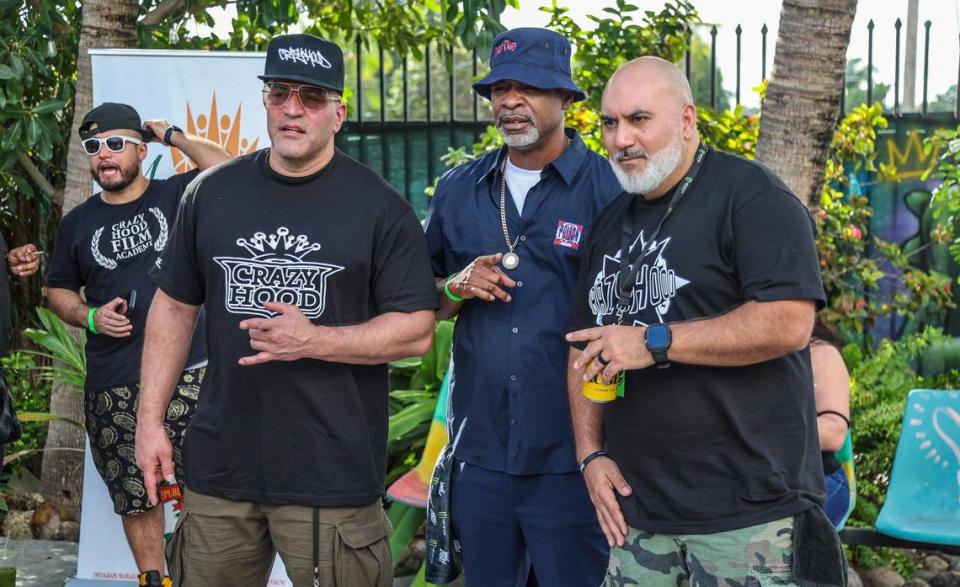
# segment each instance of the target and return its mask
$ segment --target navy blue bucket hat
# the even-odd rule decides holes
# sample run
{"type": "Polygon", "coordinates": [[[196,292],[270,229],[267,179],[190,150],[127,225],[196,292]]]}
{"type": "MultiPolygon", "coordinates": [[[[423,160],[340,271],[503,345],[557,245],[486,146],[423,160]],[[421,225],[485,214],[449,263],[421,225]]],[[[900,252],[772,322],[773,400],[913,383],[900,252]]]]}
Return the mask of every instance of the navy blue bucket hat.
{"type": "Polygon", "coordinates": [[[582,101],[588,96],[572,81],[570,64],[571,52],[570,42],[558,33],[543,28],[518,28],[501,33],[494,39],[490,62],[490,72],[472,86],[476,93],[489,100],[491,85],[504,80],[513,80],[529,86],[545,90],[556,89],[568,90],[574,94],[574,101],[582,101]]]}

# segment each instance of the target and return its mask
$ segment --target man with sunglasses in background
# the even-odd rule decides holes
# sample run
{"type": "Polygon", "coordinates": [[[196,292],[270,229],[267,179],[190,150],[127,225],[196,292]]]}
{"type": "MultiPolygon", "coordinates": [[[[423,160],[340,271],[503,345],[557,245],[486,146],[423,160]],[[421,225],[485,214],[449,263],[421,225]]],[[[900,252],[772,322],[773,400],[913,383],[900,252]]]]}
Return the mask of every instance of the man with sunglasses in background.
{"type": "Polygon", "coordinates": [[[266,52],[263,96],[271,145],[200,176],[186,191],[170,243],[152,274],[159,288],[148,319],[137,433],[137,457],[153,499],[157,481],[172,474],[171,447],[161,423],[200,305],[207,313],[210,370],[184,445],[185,511],[168,549],[173,580],[181,587],[266,584],[277,550],[295,586],[391,587],[392,565],[388,539],[390,525],[381,506],[386,471],[388,416],[388,360],[427,353],[431,346],[436,298],[424,234],[411,206],[379,175],[336,149],[333,140],[345,120],[343,53],[337,45],[309,34],[275,36],[266,52]]]}
{"type": "MultiPolygon", "coordinates": [[[[163,534],[164,526],[163,509],[147,501],[147,493],[134,458],[136,408],[146,316],[156,288],[147,274],[168,241],[181,195],[187,185],[200,171],[230,158],[229,153],[215,143],[186,133],[166,121],[152,120],[141,125],[140,115],[129,105],[105,102],[85,115],[79,129],[82,147],[89,157],[91,175],[103,190],[69,212],[62,220],[47,282],[50,308],[67,323],[87,329],[85,397],[85,418],[93,460],[111,495],[115,512],[121,516],[125,533],[140,574],[140,585],[163,586],[163,534]],[[164,179],[146,179],[141,170],[149,142],[159,142],[179,149],[196,163],[199,169],[164,179]]],[[[181,365],[175,396],[166,413],[166,429],[178,447],[195,405],[206,359],[202,322],[188,357],[181,365]]]]}

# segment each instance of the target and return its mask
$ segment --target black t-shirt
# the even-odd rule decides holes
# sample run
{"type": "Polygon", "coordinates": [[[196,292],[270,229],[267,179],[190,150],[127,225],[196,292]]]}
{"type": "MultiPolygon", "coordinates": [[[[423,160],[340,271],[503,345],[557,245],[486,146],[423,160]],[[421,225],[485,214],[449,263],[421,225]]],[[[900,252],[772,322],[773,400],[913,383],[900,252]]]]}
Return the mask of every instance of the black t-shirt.
{"type": "MultiPolygon", "coordinates": [[[[633,495],[619,500],[630,526],[657,533],[710,533],[745,527],[787,517],[822,502],[823,480],[817,433],[809,352],[805,350],[745,367],[709,367],[674,363],[667,369],[652,368],[627,372],[625,397],[604,406],[606,448],[633,488],[633,495]]],[[[655,243],[647,242],[673,195],[636,205],[636,242],[647,249],[623,325],[669,323],[718,316],[751,300],[766,301],[804,299],[824,301],[811,221],[805,208],[776,177],[759,165],[721,152],[710,152],[696,180],[665,224],[655,243]]],[[[632,195],[624,193],[599,212],[586,244],[569,330],[614,323],[622,221],[632,195]]]]}
{"type": "Polygon", "coordinates": [[[313,176],[298,179],[281,176],[268,167],[269,150],[261,150],[201,175],[186,193],[169,246],[152,274],[160,289],[184,303],[206,305],[210,359],[198,407],[187,433],[184,448],[186,483],[194,491],[235,500],[328,507],[370,504],[381,496],[384,488],[388,418],[388,373],[386,365],[352,365],[308,359],[240,367],[239,358],[254,355],[248,333],[238,327],[243,319],[269,316],[262,303],[272,301],[294,304],[316,325],[335,326],[358,325],[386,312],[409,312],[435,309],[436,295],[423,231],[410,205],[375,172],[337,151],[330,163],[313,176]]]}
{"type": "MultiPolygon", "coordinates": [[[[168,242],[180,199],[187,185],[198,173],[194,171],[159,180],[151,180],[147,189],[138,199],[124,204],[109,204],[97,193],[65,215],[58,230],[57,241],[47,280],[48,287],[68,289],[79,292],[82,287],[88,305],[99,306],[136,289],[135,306],[127,315],[133,327],[131,336],[122,338],[88,332],[86,349],[87,365],[86,389],[97,389],[139,382],[141,359],[146,319],[156,288],[149,276],[149,271],[168,242]]],[[[204,322],[199,320],[186,366],[195,364],[207,358],[203,334],[204,322]]]]}

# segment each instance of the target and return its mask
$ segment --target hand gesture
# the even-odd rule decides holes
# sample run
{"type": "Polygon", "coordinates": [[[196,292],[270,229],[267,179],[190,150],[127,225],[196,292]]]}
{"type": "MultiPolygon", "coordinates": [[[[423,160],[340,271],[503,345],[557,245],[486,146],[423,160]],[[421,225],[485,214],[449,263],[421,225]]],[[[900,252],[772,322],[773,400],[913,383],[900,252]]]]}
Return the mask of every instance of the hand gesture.
{"type": "Polygon", "coordinates": [[[595,507],[599,523],[610,547],[623,545],[629,529],[623,515],[617,499],[617,493],[625,497],[631,495],[632,489],[622,475],[616,463],[608,457],[602,456],[594,459],[583,469],[583,475],[590,498],[595,507]]]}
{"type": "Polygon", "coordinates": [[[567,342],[581,342],[585,341],[589,343],[580,354],[574,364],[575,369],[584,369],[584,381],[592,380],[602,369],[604,381],[611,381],[618,372],[634,369],[640,369],[653,365],[653,359],[647,350],[644,338],[645,328],[639,327],[609,325],[607,326],[590,328],[566,334],[567,342]]]}
{"type": "Polygon", "coordinates": [[[500,287],[502,286],[512,288],[516,286],[516,282],[509,278],[498,265],[503,255],[502,253],[482,256],[477,258],[461,271],[456,276],[448,285],[449,290],[456,295],[465,299],[472,299],[476,298],[490,302],[498,299],[504,302],[510,302],[512,297],[500,287]]]}
{"type": "Polygon", "coordinates": [[[315,327],[297,307],[292,305],[272,302],[264,303],[264,308],[279,315],[268,319],[259,318],[245,320],[240,323],[240,328],[249,332],[251,349],[260,352],[256,355],[240,358],[240,365],[254,365],[270,361],[291,361],[308,356],[311,336],[315,327]]]}
{"type": "Polygon", "coordinates": [[[127,337],[131,335],[133,326],[125,315],[127,308],[127,301],[120,297],[117,297],[107,303],[97,308],[94,315],[94,323],[97,333],[117,338],[127,337]]]}
{"type": "Polygon", "coordinates": [[[29,276],[36,272],[40,264],[40,257],[41,253],[34,244],[30,243],[13,249],[8,252],[6,258],[9,269],[15,275],[21,277],[29,276]]]}
{"type": "Polygon", "coordinates": [[[166,130],[173,125],[169,121],[160,119],[151,119],[153,120],[148,120],[143,123],[143,128],[148,131],[154,133],[149,142],[155,142],[163,144],[163,140],[166,130]]]}

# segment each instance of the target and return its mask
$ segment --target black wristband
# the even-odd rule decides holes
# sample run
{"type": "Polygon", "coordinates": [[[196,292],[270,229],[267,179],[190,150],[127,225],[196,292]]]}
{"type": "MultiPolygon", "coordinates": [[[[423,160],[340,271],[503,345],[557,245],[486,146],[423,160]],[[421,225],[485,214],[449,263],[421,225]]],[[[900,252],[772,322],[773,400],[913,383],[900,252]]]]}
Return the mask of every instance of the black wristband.
{"type": "Polygon", "coordinates": [[[168,146],[171,146],[172,133],[177,132],[183,133],[182,129],[174,125],[170,125],[167,129],[164,134],[163,139],[163,143],[168,146]]]}
{"type": "Polygon", "coordinates": [[[602,457],[608,456],[604,450],[597,450],[587,455],[581,462],[579,466],[580,473],[583,473],[587,465],[597,458],[602,457]]]}

